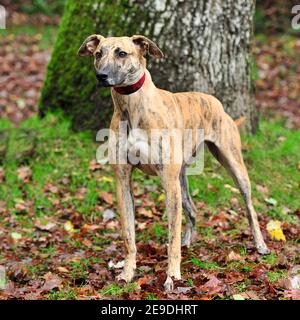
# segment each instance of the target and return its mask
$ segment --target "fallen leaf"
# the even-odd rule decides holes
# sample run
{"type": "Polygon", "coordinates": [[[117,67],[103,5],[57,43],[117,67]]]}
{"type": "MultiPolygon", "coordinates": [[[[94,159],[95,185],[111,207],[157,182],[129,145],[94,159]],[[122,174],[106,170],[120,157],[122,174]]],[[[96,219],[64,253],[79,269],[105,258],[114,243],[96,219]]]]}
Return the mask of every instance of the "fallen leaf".
{"type": "Polygon", "coordinates": [[[150,209],[146,209],[143,207],[139,207],[137,211],[139,215],[143,216],[147,218],[153,218],[154,215],[153,214],[151,210],[150,209]]]}
{"type": "Polygon", "coordinates": [[[30,208],[30,204],[32,204],[24,201],[25,200],[20,199],[16,199],[15,209],[17,213],[29,213],[30,208]]]}
{"type": "Polygon", "coordinates": [[[243,296],[240,294],[235,294],[232,296],[234,300],[245,300],[243,296]]]}
{"type": "Polygon", "coordinates": [[[104,191],[102,191],[99,193],[99,197],[103,200],[108,204],[112,205],[114,201],[113,200],[113,195],[111,193],[104,191]]]}
{"type": "Polygon", "coordinates": [[[149,284],[149,276],[144,276],[146,277],[142,277],[137,280],[137,284],[140,289],[141,287],[146,285],[149,284]]]}
{"type": "Polygon", "coordinates": [[[239,200],[236,198],[234,197],[230,199],[230,202],[233,207],[237,208],[239,205],[239,200]]]}
{"type": "Polygon", "coordinates": [[[112,183],[114,181],[113,177],[107,176],[103,176],[98,179],[102,182],[107,182],[112,183]]]}
{"type": "Polygon", "coordinates": [[[277,220],[270,220],[267,225],[266,227],[269,235],[271,238],[271,239],[279,241],[286,241],[285,235],[284,234],[281,228],[281,222],[277,220]]]}
{"type": "Polygon", "coordinates": [[[162,202],[165,201],[166,197],[167,196],[163,193],[161,193],[157,199],[158,202],[162,202]]]}
{"type": "Polygon", "coordinates": [[[244,292],[240,295],[246,299],[256,300],[260,300],[260,299],[255,291],[251,290],[244,292]]]}
{"type": "Polygon", "coordinates": [[[268,188],[265,186],[261,186],[263,185],[256,184],[256,189],[257,191],[265,196],[268,196],[269,192],[268,188]]]}
{"type": "Polygon", "coordinates": [[[203,285],[198,288],[201,290],[207,292],[208,295],[213,295],[221,291],[222,291],[223,287],[222,282],[213,275],[212,275],[208,281],[203,285]]]}
{"type": "Polygon", "coordinates": [[[119,269],[123,268],[125,264],[125,260],[120,261],[115,264],[111,259],[108,264],[108,267],[111,269],[119,269]]]}
{"type": "Polygon", "coordinates": [[[48,292],[54,289],[60,289],[62,284],[62,280],[56,275],[51,273],[52,272],[48,272],[48,273],[44,275],[45,282],[41,289],[40,288],[39,292],[42,293],[48,292]]]}
{"type": "Polygon", "coordinates": [[[106,209],[105,211],[104,209],[103,216],[103,222],[105,223],[110,220],[114,219],[116,216],[116,215],[112,210],[108,209],[106,209]]]}
{"type": "Polygon", "coordinates": [[[74,226],[71,221],[68,221],[64,223],[64,230],[70,233],[76,232],[75,231],[74,226]]]}
{"type": "Polygon", "coordinates": [[[16,241],[20,240],[22,237],[22,235],[20,233],[16,232],[12,232],[11,235],[12,239],[16,241]]]}
{"type": "Polygon", "coordinates": [[[147,228],[147,224],[149,223],[146,222],[136,222],[137,226],[138,231],[139,230],[143,230],[147,228]]]}
{"type": "Polygon", "coordinates": [[[82,229],[84,232],[91,231],[95,231],[100,229],[101,227],[98,225],[92,225],[84,224],[82,228],[82,229]]]}
{"type": "Polygon", "coordinates": [[[243,259],[239,254],[233,251],[232,251],[228,254],[227,259],[229,261],[239,261],[243,259]]]}
{"type": "Polygon", "coordinates": [[[89,239],[85,239],[81,241],[84,245],[88,247],[92,247],[93,244],[92,241],[89,240],[89,239]]]}
{"type": "Polygon", "coordinates": [[[24,182],[25,183],[29,182],[32,176],[32,172],[30,168],[26,166],[23,166],[19,168],[18,167],[17,172],[18,178],[24,182]]]}
{"type": "Polygon", "coordinates": [[[70,272],[67,268],[60,266],[56,268],[58,269],[57,270],[62,273],[69,273],[70,272]]]}
{"type": "Polygon", "coordinates": [[[56,226],[56,224],[55,223],[48,220],[44,218],[42,218],[37,220],[36,219],[35,225],[37,228],[43,231],[52,231],[56,226]]]}
{"type": "Polygon", "coordinates": [[[234,193],[240,194],[238,193],[240,193],[238,189],[234,187],[230,186],[232,185],[226,184],[223,186],[228,189],[234,193]]]}
{"type": "Polygon", "coordinates": [[[176,293],[181,293],[186,294],[192,289],[189,287],[177,287],[175,290],[176,293]]]}
{"type": "Polygon", "coordinates": [[[271,205],[276,206],[278,202],[277,201],[276,199],[270,198],[265,198],[265,200],[264,198],[265,202],[271,205]]]}

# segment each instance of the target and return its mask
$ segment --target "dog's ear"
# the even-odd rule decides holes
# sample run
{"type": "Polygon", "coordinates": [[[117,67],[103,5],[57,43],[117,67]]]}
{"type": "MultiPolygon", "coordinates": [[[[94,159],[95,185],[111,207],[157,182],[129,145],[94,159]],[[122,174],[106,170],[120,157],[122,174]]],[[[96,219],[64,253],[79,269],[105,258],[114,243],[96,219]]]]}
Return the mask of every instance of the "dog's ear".
{"type": "Polygon", "coordinates": [[[138,46],[142,53],[142,55],[146,54],[147,52],[151,55],[157,58],[163,58],[164,56],[163,52],[162,52],[154,42],[144,36],[140,35],[135,35],[131,37],[131,38],[135,45],[138,46]]]}
{"type": "Polygon", "coordinates": [[[103,36],[95,34],[91,35],[85,39],[78,51],[78,55],[81,56],[83,56],[92,55],[98,46],[100,42],[104,40],[105,39],[103,36]]]}

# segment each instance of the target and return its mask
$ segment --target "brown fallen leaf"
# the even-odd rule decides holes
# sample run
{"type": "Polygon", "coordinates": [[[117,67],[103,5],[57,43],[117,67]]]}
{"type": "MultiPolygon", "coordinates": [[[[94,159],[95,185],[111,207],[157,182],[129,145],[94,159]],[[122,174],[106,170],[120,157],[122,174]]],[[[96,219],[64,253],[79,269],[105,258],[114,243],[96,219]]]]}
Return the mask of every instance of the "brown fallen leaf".
{"type": "Polygon", "coordinates": [[[260,299],[256,292],[252,290],[251,290],[241,293],[241,296],[246,299],[256,300],[260,300],[260,299]]]}
{"type": "Polygon", "coordinates": [[[57,275],[53,274],[50,272],[44,275],[44,277],[45,281],[42,287],[39,291],[39,293],[45,293],[50,291],[54,289],[56,289],[60,290],[62,286],[62,281],[57,275]]]}
{"type": "Polygon", "coordinates": [[[233,251],[232,251],[228,254],[227,259],[227,261],[239,261],[243,259],[242,256],[241,256],[237,253],[233,251]]]}
{"type": "Polygon", "coordinates": [[[113,196],[113,194],[105,191],[101,191],[100,193],[99,191],[99,195],[100,199],[104,200],[106,203],[112,205],[114,201],[113,196]]]}
{"type": "Polygon", "coordinates": [[[181,293],[186,294],[192,289],[189,287],[177,287],[175,290],[176,293],[181,293]]]}
{"type": "Polygon", "coordinates": [[[84,232],[93,231],[99,230],[101,227],[98,225],[92,225],[84,224],[82,228],[83,233],[84,232]]]}
{"type": "Polygon", "coordinates": [[[61,273],[69,273],[70,272],[67,268],[60,266],[56,268],[58,269],[57,270],[61,273]]]}
{"type": "Polygon", "coordinates": [[[149,284],[149,280],[150,280],[149,276],[145,276],[141,278],[140,277],[137,281],[137,284],[139,288],[143,288],[141,287],[144,286],[148,284],[149,284]]]}
{"type": "Polygon", "coordinates": [[[56,225],[55,223],[44,218],[39,218],[41,219],[37,219],[34,225],[35,225],[35,227],[43,231],[53,231],[55,229],[56,225]]]}
{"type": "Polygon", "coordinates": [[[149,209],[147,209],[143,207],[139,207],[137,211],[139,215],[143,216],[147,218],[153,218],[154,215],[153,214],[151,210],[149,209]]]}
{"type": "Polygon", "coordinates": [[[85,239],[81,241],[84,245],[88,247],[92,247],[93,244],[92,241],[89,240],[89,239],[85,239]]]}
{"type": "Polygon", "coordinates": [[[216,277],[213,274],[208,281],[203,285],[198,288],[202,291],[205,291],[207,295],[213,295],[217,293],[218,293],[223,290],[223,285],[221,281],[216,277]]]}
{"type": "Polygon", "coordinates": [[[31,180],[32,176],[32,172],[30,168],[26,166],[22,166],[17,169],[17,174],[20,181],[21,179],[24,183],[28,183],[31,180]]]}
{"type": "Polygon", "coordinates": [[[17,213],[22,214],[27,214],[31,211],[30,210],[32,203],[31,201],[25,201],[22,199],[16,199],[15,209],[17,213]]]}
{"type": "Polygon", "coordinates": [[[256,184],[256,189],[257,191],[265,196],[268,196],[269,194],[269,192],[268,187],[262,185],[256,184]]]}

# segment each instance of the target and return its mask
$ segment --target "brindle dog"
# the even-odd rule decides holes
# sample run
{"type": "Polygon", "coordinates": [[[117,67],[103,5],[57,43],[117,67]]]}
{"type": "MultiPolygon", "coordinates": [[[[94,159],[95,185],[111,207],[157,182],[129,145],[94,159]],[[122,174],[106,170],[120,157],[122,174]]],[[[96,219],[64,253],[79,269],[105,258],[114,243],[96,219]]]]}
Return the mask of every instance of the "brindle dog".
{"type": "MultiPolygon", "coordinates": [[[[240,136],[236,124],[224,110],[221,103],[213,96],[198,92],[191,92],[173,93],[157,88],[151,80],[151,76],[146,67],[146,61],[144,57],[146,53],[157,58],[162,58],[163,54],[156,44],[144,36],[136,35],[129,37],[111,37],[105,38],[100,35],[91,35],[83,43],[78,52],[79,56],[93,55],[97,78],[101,86],[112,87],[111,93],[114,105],[114,112],[111,123],[111,130],[118,134],[120,121],[127,120],[130,124],[129,129],[140,128],[150,133],[151,129],[188,129],[196,130],[200,128],[204,129],[204,140],[211,152],[222,165],[229,171],[236,183],[245,201],[249,221],[257,250],[261,254],[267,254],[269,251],[264,241],[259,225],[256,213],[252,204],[250,183],[247,171],[242,157],[240,136]],[[137,83],[142,86],[136,88],[137,83]]],[[[163,165],[151,164],[147,165],[119,164],[113,165],[117,181],[117,193],[123,234],[126,250],[125,266],[118,278],[128,282],[132,280],[136,266],[135,224],[134,209],[134,203],[131,182],[132,171],[137,166],[148,174],[154,174],[160,176],[166,195],[166,202],[169,238],[167,278],[165,282],[165,288],[168,292],[173,289],[173,278],[180,280],[182,207],[186,216],[187,221],[183,244],[189,246],[195,224],[195,208],[188,191],[188,184],[186,176],[186,162],[180,163],[171,163],[163,165]]],[[[193,150],[197,149],[198,145],[193,145],[193,150]]],[[[116,146],[120,152],[120,145],[116,146]]]]}

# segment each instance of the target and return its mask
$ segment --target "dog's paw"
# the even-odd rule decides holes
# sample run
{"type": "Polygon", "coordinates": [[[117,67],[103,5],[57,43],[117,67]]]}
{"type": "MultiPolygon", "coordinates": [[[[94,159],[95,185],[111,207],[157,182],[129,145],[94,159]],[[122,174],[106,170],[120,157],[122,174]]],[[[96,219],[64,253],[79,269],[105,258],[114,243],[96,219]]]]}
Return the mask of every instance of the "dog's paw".
{"type": "Polygon", "coordinates": [[[164,288],[166,292],[170,292],[173,291],[174,287],[174,284],[172,278],[169,276],[168,276],[164,284],[164,288]]]}
{"type": "Polygon", "coordinates": [[[264,244],[260,245],[256,245],[258,246],[256,247],[259,254],[264,255],[266,255],[270,253],[270,249],[268,249],[268,247],[264,244]]]}

